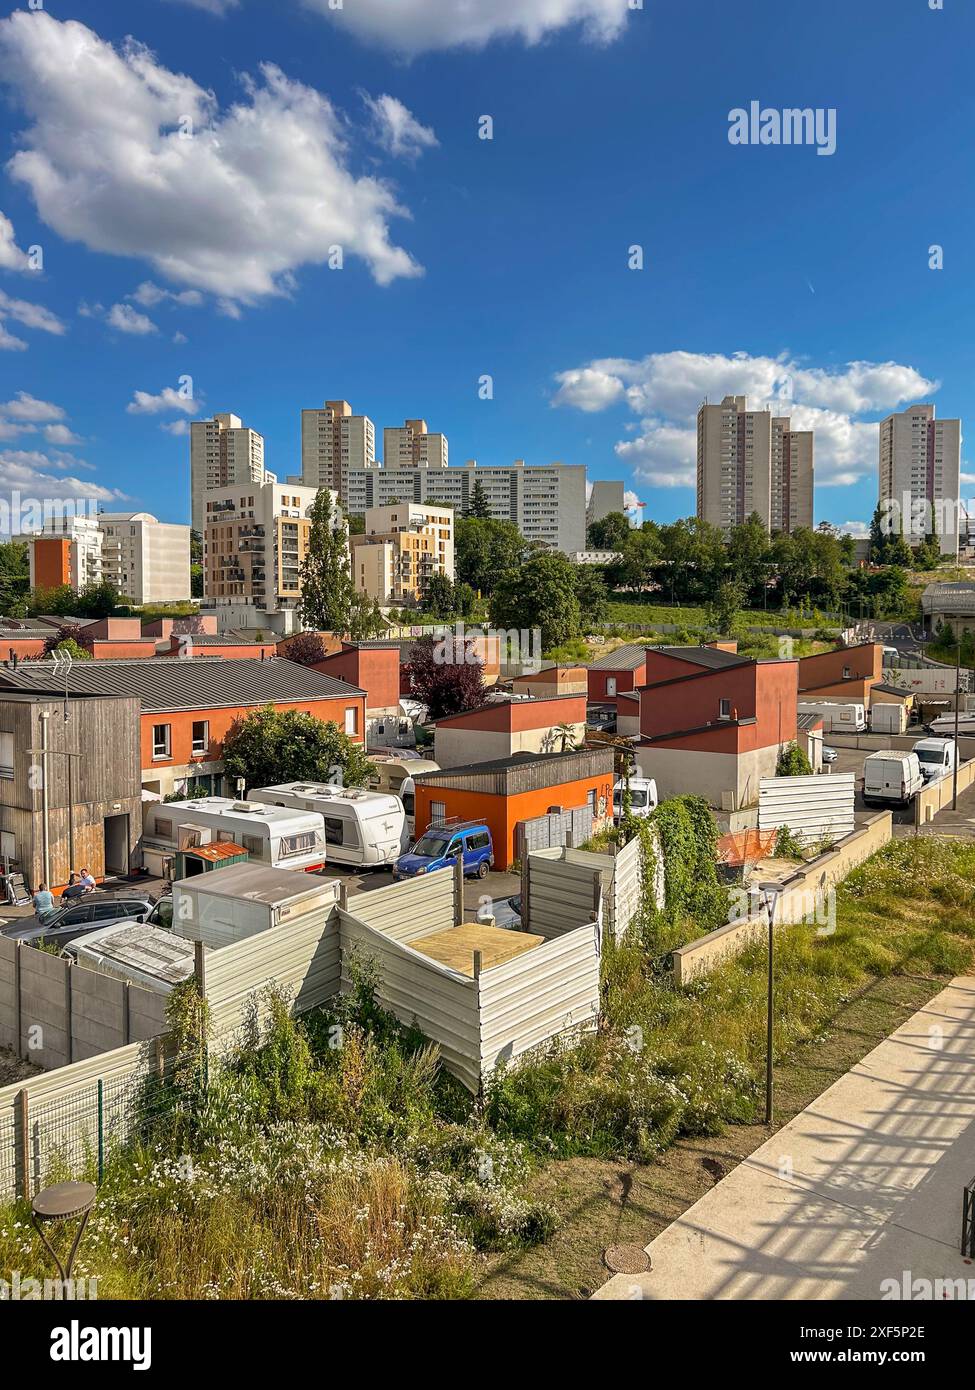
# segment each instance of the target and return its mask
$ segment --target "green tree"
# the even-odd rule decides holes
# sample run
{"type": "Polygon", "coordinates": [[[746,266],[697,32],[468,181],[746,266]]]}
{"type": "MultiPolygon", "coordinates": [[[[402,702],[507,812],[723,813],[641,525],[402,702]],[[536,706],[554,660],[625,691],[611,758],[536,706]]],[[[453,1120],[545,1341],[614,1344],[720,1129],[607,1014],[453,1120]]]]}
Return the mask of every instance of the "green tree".
{"type": "Polygon", "coordinates": [[[599,567],[587,565],[575,566],[575,592],[580,608],[582,624],[588,630],[606,622],[609,610],[609,597],[603,575],[599,567]]]}
{"type": "Polygon", "coordinates": [[[345,527],[336,516],[329,488],[319,488],[309,514],[310,526],[306,555],[301,567],[299,582],[301,592],[299,615],[303,623],[314,630],[341,633],[349,631],[351,610],[355,591],[351,575],[349,553],[345,527]]]}
{"type": "Polygon", "coordinates": [[[382,636],[388,631],[388,625],[381,612],[378,601],[361,592],[353,590],[350,598],[346,630],[351,641],[363,641],[382,636]]]}
{"type": "Polygon", "coordinates": [[[269,704],[236,721],[228,732],[223,747],[225,774],[232,779],[242,778],[249,787],[258,787],[293,781],[331,782],[350,787],[362,787],[373,770],[361,745],[352,741],[334,722],[322,720],[302,711],[290,710],[279,711],[269,704]]]}
{"type": "Polygon", "coordinates": [[[633,529],[627,516],[621,512],[613,512],[589,525],[587,533],[587,543],[590,548],[617,551],[622,551],[633,529]]]}
{"type": "Polygon", "coordinates": [[[61,631],[45,643],[45,658],[52,658],[68,656],[73,660],[93,660],[93,654],[72,636],[67,636],[61,631]]]}
{"type": "Polygon", "coordinates": [[[469,518],[480,519],[490,519],[492,515],[486,493],[480,478],[476,478],[473,490],[471,494],[469,506],[465,515],[469,518]]]}
{"type": "Polygon", "coordinates": [[[30,587],[29,576],[29,555],[27,543],[11,542],[0,543],[0,613],[8,617],[26,617],[28,592],[30,587]]]}
{"type": "Polygon", "coordinates": [[[424,610],[439,621],[445,621],[454,615],[456,608],[454,585],[448,576],[440,572],[435,572],[429,579],[423,603],[424,610]]]}
{"type": "Polygon", "coordinates": [[[490,602],[490,618],[493,626],[505,629],[541,629],[543,650],[562,645],[580,632],[581,611],[576,589],[574,567],[561,553],[549,551],[534,555],[518,570],[505,576],[495,589],[490,602]]]}
{"type": "Polygon", "coordinates": [[[532,550],[531,544],[525,540],[514,523],[490,518],[469,517],[458,520],[455,529],[455,571],[457,579],[484,594],[490,594],[504,576],[518,569],[528,557],[532,550]]]}
{"type": "Polygon", "coordinates": [[[732,528],[728,539],[726,552],[730,579],[745,593],[751,594],[760,604],[769,570],[771,557],[770,536],[759,514],[752,512],[742,524],[732,528]]]}
{"type": "Polygon", "coordinates": [[[713,629],[719,636],[727,636],[731,634],[740,612],[743,598],[743,588],[738,584],[730,581],[722,584],[719,588],[712,603],[708,605],[706,614],[708,627],[713,629]]]}
{"type": "Polygon", "coordinates": [[[890,541],[890,526],[879,501],[873,513],[870,525],[870,538],[869,559],[871,564],[882,565],[888,563],[888,556],[890,541]]]}
{"type": "Polygon", "coordinates": [[[78,616],[94,619],[110,617],[119,605],[121,596],[116,587],[108,579],[96,582],[89,582],[79,591],[73,610],[78,616]]]}
{"type": "Polygon", "coordinates": [[[813,774],[813,769],[807,755],[796,743],[792,742],[781,751],[777,762],[776,775],[780,777],[808,776],[813,774]]]}

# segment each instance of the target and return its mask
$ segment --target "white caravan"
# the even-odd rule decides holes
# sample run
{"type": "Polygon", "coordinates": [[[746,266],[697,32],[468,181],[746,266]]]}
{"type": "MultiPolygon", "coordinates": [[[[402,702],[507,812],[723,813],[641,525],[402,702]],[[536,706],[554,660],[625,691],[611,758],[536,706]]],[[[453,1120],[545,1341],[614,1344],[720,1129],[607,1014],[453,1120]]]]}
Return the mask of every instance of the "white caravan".
{"type": "Polygon", "coordinates": [[[326,862],[325,824],[321,814],[220,797],[206,797],[176,802],[146,804],[144,808],[143,841],[143,858],[146,869],[158,875],[172,878],[173,861],[178,850],[224,841],[232,841],[248,851],[251,860],[279,868],[313,871],[323,868],[326,862]]]}
{"type": "Polygon", "coordinates": [[[863,703],[843,702],[800,702],[796,708],[799,715],[810,714],[822,717],[824,733],[832,733],[844,731],[859,733],[866,730],[867,726],[866,712],[863,703]]]}
{"type": "Polygon", "coordinates": [[[296,782],[250,790],[247,799],[270,805],[316,812],[324,818],[328,862],[366,867],[381,867],[393,864],[400,855],[406,820],[402,800],[392,793],[338,787],[326,784],[296,782]]]}
{"type": "Polygon", "coordinates": [[[417,758],[401,758],[380,759],[371,754],[376,770],[375,775],[370,778],[369,784],[372,789],[390,792],[399,797],[404,809],[405,819],[403,842],[404,849],[414,842],[415,834],[415,776],[425,773],[440,771],[440,765],[432,760],[417,758]]]}

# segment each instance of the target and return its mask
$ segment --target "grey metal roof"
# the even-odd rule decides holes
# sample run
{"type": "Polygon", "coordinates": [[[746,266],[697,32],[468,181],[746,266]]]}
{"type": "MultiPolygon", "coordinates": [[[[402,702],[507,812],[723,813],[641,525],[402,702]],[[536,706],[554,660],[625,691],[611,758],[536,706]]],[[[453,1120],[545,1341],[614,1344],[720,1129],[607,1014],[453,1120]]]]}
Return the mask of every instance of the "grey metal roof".
{"type": "Polygon", "coordinates": [[[247,636],[236,631],[229,631],[224,633],[172,633],[173,637],[188,639],[191,645],[205,646],[209,645],[230,646],[238,645],[259,646],[274,646],[276,638],[268,641],[247,636]]]}
{"type": "Polygon", "coordinates": [[[205,895],[244,899],[273,906],[305,900],[317,896],[337,896],[336,879],[268,866],[254,862],[249,862],[221,869],[217,872],[176,881],[180,891],[197,890],[205,895]]]}
{"type": "Polygon", "coordinates": [[[797,729],[802,730],[810,730],[823,723],[823,716],[816,714],[799,714],[797,717],[797,729]]]}
{"type": "Polygon", "coordinates": [[[605,654],[589,665],[588,669],[593,670],[603,669],[614,670],[634,670],[640,667],[646,659],[647,645],[628,644],[619,647],[613,651],[605,654]]]}
{"type": "Polygon", "coordinates": [[[751,659],[741,655],[714,648],[685,646],[655,648],[660,654],[711,669],[718,669],[748,663],[751,659]]]}
{"type": "MultiPolygon", "coordinates": [[[[297,702],[360,695],[365,693],[347,682],[280,658],[262,661],[254,658],[168,659],[158,657],[76,661],[67,676],[69,694],[137,695],[146,713],[297,702]]],[[[52,662],[22,662],[15,668],[0,666],[0,692],[8,690],[65,694],[65,676],[55,674],[52,662]]]]}
{"type": "Polygon", "coordinates": [[[495,795],[506,795],[558,786],[587,776],[611,773],[613,766],[613,749],[609,746],[598,749],[591,748],[543,754],[520,752],[505,758],[415,775],[416,784],[435,788],[476,790],[495,795]]]}
{"type": "Polygon", "coordinates": [[[880,692],[900,696],[910,696],[914,694],[909,688],[886,682],[879,682],[871,686],[871,692],[880,692]]]}

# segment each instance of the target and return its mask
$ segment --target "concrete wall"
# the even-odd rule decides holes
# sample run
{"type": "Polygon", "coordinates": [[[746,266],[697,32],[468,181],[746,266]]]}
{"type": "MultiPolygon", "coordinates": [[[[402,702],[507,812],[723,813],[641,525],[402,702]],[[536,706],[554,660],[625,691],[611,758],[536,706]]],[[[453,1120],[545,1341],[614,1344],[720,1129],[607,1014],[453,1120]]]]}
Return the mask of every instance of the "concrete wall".
{"type": "MultiPolygon", "coordinates": [[[[892,838],[892,818],[890,812],[881,812],[872,816],[828,853],[815,859],[786,881],[785,890],[776,904],[776,925],[781,926],[803,921],[817,910],[817,896],[827,892],[892,838]]],[[[675,951],[672,956],[675,982],[680,985],[704,975],[728,958],[737,955],[767,931],[767,920],[762,912],[729,923],[675,951]]]]}
{"type": "Polygon", "coordinates": [[[0,1045],[48,1071],[165,1032],[165,996],[0,936],[0,1045]]]}
{"type": "MultiPolygon", "coordinates": [[[[920,825],[930,823],[939,812],[951,806],[955,787],[955,779],[951,774],[938,779],[923,789],[915,798],[915,824],[920,825]]],[[[957,779],[957,790],[959,795],[975,783],[975,759],[959,764],[957,779]]]]}
{"type": "Polygon", "coordinates": [[[660,800],[680,795],[693,794],[704,796],[714,808],[727,810],[735,810],[758,802],[760,779],[774,776],[779,752],[777,745],[738,755],[661,747],[637,745],[635,752],[640,775],[655,779],[660,800]]]}

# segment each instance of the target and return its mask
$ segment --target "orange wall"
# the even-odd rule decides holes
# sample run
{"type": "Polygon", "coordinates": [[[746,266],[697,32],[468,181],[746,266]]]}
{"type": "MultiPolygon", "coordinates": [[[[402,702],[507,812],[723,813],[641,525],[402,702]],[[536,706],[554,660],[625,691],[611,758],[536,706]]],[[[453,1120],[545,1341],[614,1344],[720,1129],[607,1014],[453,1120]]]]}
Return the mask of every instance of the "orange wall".
{"type": "MultiPolygon", "coordinates": [[[[141,714],[141,760],[144,773],[159,767],[188,765],[193,762],[211,762],[221,759],[223,739],[236,719],[243,718],[261,706],[245,706],[237,708],[141,714]],[[170,724],[170,758],[153,759],[153,727],[158,724],[170,724]],[[194,755],[192,751],[192,724],[203,719],[209,721],[210,748],[206,754],[194,755]]],[[[296,710],[306,712],[326,722],[334,722],[344,731],[344,711],[354,706],[357,710],[357,732],[354,742],[362,743],[365,715],[364,698],[351,696],[336,699],[274,704],[277,711],[296,710]]]]}
{"type": "Polygon", "coordinates": [[[435,801],[445,803],[447,817],[460,817],[464,819],[482,819],[492,831],[496,869],[509,869],[517,854],[516,829],[518,822],[542,816],[554,805],[566,810],[585,805],[589,791],[595,791],[597,803],[603,797],[607,814],[612,815],[612,777],[608,773],[506,798],[479,792],[444,789],[418,784],[416,790],[416,816],[417,838],[431,821],[430,805],[435,801]]]}
{"type": "Polygon", "coordinates": [[[97,659],[122,659],[155,657],[155,643],[151,641],[138,641],[102,640],[94,639],[90,645],[91,655],[97,659]]]}
{"type": "Polygon", "coordinates": [[[57,538],[34,538],[33,543],[34,565],[34,585],[39,589],[53,588],[70,583],[70,540],[57,538]]]}
{"type": "Polygon", "coordinates": [[[14,654],[19,660],[39,658],[43,656],[45,648],[45,640],[41,638],[24,639],[9,638],[0,640],[0,660],[9,661],[14,654]]]}
{"type": "Polygon", "coordinates": [[[343,680],[366,691],[366,705],[369,710],[397,709],[400,697],[400,664],[398,648],[365,648],[345,650],[335,653],[316,665],[314,669],[343,680]]]}
{"type": "Polygon", "coordinates": [[[234,659],[269,659],[277,655],[277,647],[275,642],[255,642],[251,644],[230,644],[223,646],[209,643],[205,645],[194,643],[192,634],[182,634],[170,636],[170,648],[159,654],[164,657],[182,657],[201,658],[220,657],[234,659]]]}

